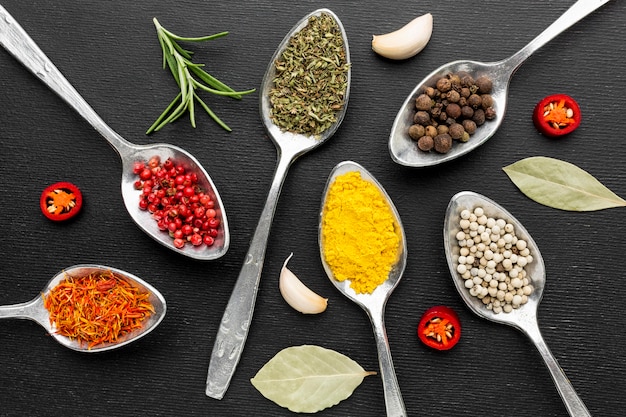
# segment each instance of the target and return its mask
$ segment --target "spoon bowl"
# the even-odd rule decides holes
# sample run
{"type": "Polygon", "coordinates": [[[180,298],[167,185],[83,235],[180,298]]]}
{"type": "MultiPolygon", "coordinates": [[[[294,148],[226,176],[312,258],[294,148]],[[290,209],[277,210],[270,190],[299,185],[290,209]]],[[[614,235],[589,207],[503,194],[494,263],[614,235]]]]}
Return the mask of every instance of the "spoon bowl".
{"type": "Polygon", "coordinates": [[[452,196],[446,211],[443,230],[444,244],[447,262],[455,287],[468,307],[478,316],[495,322],[512,326],[518,329],[528,336],[538,349],[550,373],[558,391],[570,415],[575,417],[590,416],[585,405],[576,392],[542,337],[538,324],[537,315],[538,306],[542,298],[546,279],[544,262],[537,245],[530,234],[514,216],[501,206],[492,200],[484,196],[473,192],[464,191],[452,196]],[[458,274],[456,266],[460,255],[460,250],[456,237],[457,233],[461,230],[459,225],[460,213],[466,209],[472,211],[477,207],[482,207],[487,217],[503,219],[514,226],[516,236],[526,241],[533,261],[524,267],[531,282],[533,291],[528,297],[528,302],[508,313],[504,312],[497,313],[487,308],[479,298],[471,295],[469,291],[464,285],[464,279],[458,274]]]}
{"type": "Polygon", "coordinates": [[[223,398],[241,356],[252,318],[272,222],[280,193],[289,168],[298,157],[320,146],[334,135],[346,114],[349,96],[351,76],[350,69],[346,75],[347,86],[344,95],[343,106],[335,115],[335,122],[319,135],[311,136],[284,131],[272,121],[270,116],[271,106],[269,95],[276,73],[274,63],[283,53],[291,38],[307,26],[309,19],[313,16],[328,15],[335,21],[341,33],[345,52],[346,62],[350,65],[350,56],[347,35],[339,18],[330,9],[318,9],[303,17],[287,34],[277,48],[269,63],[261,85],[260,115],[267,132],[277,149],[278,162],[267,198],[243,265],[222,318],[211,356],[206,385],[206,395],[216,399],[223,398]]]}
{"type": "Polygon", "coordinates": [[[487,63],[468,60],[454,61],[443,65],[424,78],[410,93],[399,110],[392,126],[388,145],[392,160],[401,165],[412,167],[425,167],[437,165],[457,158],[468,153],[482,145],[493,136],[502,123],[507,105],[509,84],[512,77],[525,60],[541,47],[574,24],[609,1],[610,0],[578,0],[552,24],[523,48],[510,57],[500,61],[487,63]],[[492,93],[496,118],[481,125],[466,143],[454,143],[450,151],[442,154],[434,151],[424,152],[418,149],[416,141],[410,138],[408,134],[409,127],[413,124],[413,117],[415,113],[415,99],[423,92],[426,87],[433,87],[437,79],[443,76],[456,73],[466,73],[476,78],[484,75],[490,78],[493,84],[492,93]]]}
{"type": "Polygon", "coordinates": [[[322,263],[325,271],[331,282],[342,294],[365,310],[372,324],[378,351],[379,362],[385,397],[387,412],[387,416],[405,416],[406,412],[393,365],[390,349],[385,329],[384,314],[386,304],[391,294],[398,284],[404,272],[407,260],[407,251],[406,238],[399,214],[390,197],[379,182],[363,166],[351,161],[345,161],[338,164],[332,171],[326,184],[320,214],[320,219],[318,231],[318,238],[322,263]],[[359,172],[362,179],[369,181],[378,188],[390,207],[401,239],[400,254],[397,261],[393,266],[386,280],[371,293],[356,293],[354,289],[350,287],[350,280],[340,281],[334,278],[333,273],[325,258],[323,251],[324,245],[322,230],[323,211],[330,187],[334,182],[336,178],[348,172],[359,172]]]}
{"type": "Polygon", "coordinates": [[[166,315],[166,301],[159,291],[145,281],[134,275],[118,269],[100,265],[82,264],[70,267],[56,274],[45,286],[41,295],[28,302],[0,307],[0,319],[6,318],[29,319],[38,323],[59,343],[66,347],[76,351],[88,353],[96,353],[111,350],[124,346],[145,336],[157,327],[166,315]],[[87,344],[60,334],[56,332],[56,328],[50,321],[49,311],[44,306],[44,297],[48,295],[53,288],[68,277],[80,277],[99,272],[111,272],[142,291],[150,293],[149,300],[155,311],[142,323],[142,327],[121,337],[116,343],[104,343],[88,348],[87,344]]]}
{"type": "Polygon", "coordinates": [[[176,146],[168,144],[137,145],[127,141],[106,124],[62,74],[13,17],[0,5],[0,44],[29,70],[73,108],[104,137],[120,156],[122,164],[121,192],[127,210],[137,225],[146,233],[162,245],[183,255],[200,260],[210,260],[219,258],[225,254],[229,248],[230,234],[225,210],[217,189],[208,173],[194,157],[186,151],[176,146]],[[133,187],[137,177],[132,171],[134,162],[146,161],[157,155],[162,163],[170,157],[173,162],[198,175],[198,184],[214,201],[217,214],[221,221],[218,230],[218,235],[213,246],[199,245],[201,246],[186,245],[182,248],[175,247],[168,233],[159,229],[156,222],[147,211],[140,210],[138,205],[141,192],[133,187]]]}

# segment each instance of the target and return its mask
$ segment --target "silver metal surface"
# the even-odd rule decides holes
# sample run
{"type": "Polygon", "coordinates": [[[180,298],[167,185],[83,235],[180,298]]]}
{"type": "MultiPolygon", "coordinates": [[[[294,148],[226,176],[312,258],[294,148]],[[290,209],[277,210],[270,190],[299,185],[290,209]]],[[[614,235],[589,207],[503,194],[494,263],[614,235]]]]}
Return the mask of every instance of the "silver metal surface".
{"type": "Polygon", "coordinates": [[[413,167],[424,167],[431,166],[455,159],[477,148],[490,139],[502,123],[506,110],[509,84],[513,75],[526,59],[548,42],[577,22],[610,1],[608,0],[579,0],[552,24],[523,48],[513,55],[501,61],[486,63],[468,60],[454,61],[443,65],[424,78],[412,91],[402,105],[393,123],[388,144],[392,160],[401,165],[413,167]],[[447,74],[463,72],[471,74],[476,78],[484,75],[489,77],[492,81],[493,85],[492,95],[495,102],[496,118],[481,125],[466,143],[454,143],[449,153],[441,154],[434,151],[424,152],[418,149],[415,141],[408,136],[408,129],[413,123],[413,117],[415,113],[415,100],[423,91],[425,86],[433,86],[438,78],[447,74]]]}
{"type": "Polygon", "coordinates": [[[302,18],[290,31],[279,45],[270,61],[263,79],[261,88],[260,113],[265,127],[277,150],[278,162],[267,198],[243,265],[224,313],[216,338],[210,360],[206,384],[206,395],[216,399],[223,398],[240,359],[251,323],[271,227],[280,192],[290,166],[300,156],[324,143],[336,132],[344,117],[347,109],[350,86],[350,72],[348,72],[348,85],[345,95],[345,104],[338,114],[336,123],[318,137],[307,136],[283,131],[270,120],[270,112],[269,91],[272,87],[275,74],[274,62],[282,53],[291,37],[306,26],[310,17],[316,15],[327,14],[334,18],[341,31],[346,51],[346,60],[350,62],[348,42],[344,27],[338,17],[329,9],[318,9],[302,18]]]}
{"type": "Polygon", "coordinates": [[[45,54],[18,23],[4,8],[0,5],[0,44],[20,62],[66,102],[107,140],[120,156],[122,164],[121,190],[126,209],[139,227],[159,243],[183,255],[202,260],[216,259],[224,255],[229,248],[230,236],[226,212],[218,192],[209,175],[197,160],[186,151],[176,146],[168,144],[136,145],[127,141],[105,123],[62,74],[45,54]],[[176,163],[183,166],[188,170],[198,173],[198,183],[212,198],[216,202],[215,209],[222,220],[213,246],[200,246],[186,245],[181,249],[175,247],[169,234],[158,229],[157,223],[148,212],[140,210],[138,204],[141,191],[134,188],[134,183],[137,178],[133,171],[133,163],[137,161],[146,161],[155,156],[159,156],[162,162],[170,158],[176,163]]]}
{"type": "Polygon", "coordinates": [[[568,411],[572,417],[579,417],[590,416],[589,412],[545,342],[540,332],[537,319],[537,309],[543,294],[546,279],[544,262],[537,245],[523,225],[506,210],[491,199],[476,193],[465,191],[453,196],[447,208],[443,230],[444,236],[444,246],[449,269],[456,288],[467,305],[476,315],[498,323],[506,324],[515,327],[527,335],[535,345],[542,357],[550,373],[558,391],[568,411]],[[471,211],[477,207],[483,207],[486,216],[504,219],[515,227],[515,232],[517,237],[526,241],[533,259],[525,268],[530,278],[533,291],[529,297],[527,303],[509,313],[502,312],[498,313],[488,310],[481,300],[471,295],[464,285],[464,281],[457,273],[456,266],[459,255],[459,247],[455,235],[460,231],[459,217],[462,210],[467,209],[471,211]]]}
{"type": "Polygon", "coordinates": [[[380,183],[362,166],[352,161],[344,161],[336,166],[331,173],[325,187],[324,196],[320,212],[320,224],[318,232],[318,238],[322,263],[325,270],[331,282],[342,294],[365,310],[372,324],[378,353],[380,372],[383,384],[387,416],[399,417],[407,415],[393,364],[388,340],[385,328],[385,307],[389,297],[398,284],[405,269],[407,258],[407,247],[405,234],[399,214],[391,199],[380,183]],[[329,188],[337,177],[349,172],[360,172],[362,178],[376,185],[386,199],[391,209],[401,237],[401,251],[398,261],[392,268],[387,279],[370,294],[357,294],[350,286],[350,280],[339,281],[334,279],[332,271],[325,259],[323,251],[324,245],[322,231],[323,208],[328,194],[329,188]]]}
{"type": "Polygon", "coordinates": [[[128,344],[145,336],[157,327],[166,315],[166,301],[159,291],[148,283],[136,276],[127,272],[107,266],[90,264],[82,264],[70,267],[56,274],[48,283],[39,295],[29,302],[4,306],[0,306],[0,319],[10,318],[23,319],[29,319],[38,323],[58,342],[66,347],[80,352],[91,353],[97,353],[118,348],[128,344]],[[89,349],[86,343],[71,339],[56,332],[56,327],[50,323],[49,311],[44,306],[44,297],[57,285],[69,276],[74,277],[80,277],[99,272],[111,272],[124,279],[132,285],[138,288],[143,292],[150,292],[149,300],[155,311],[144,321],[141,328],[122,336],[116,343],[103,343],[89,349]]]}

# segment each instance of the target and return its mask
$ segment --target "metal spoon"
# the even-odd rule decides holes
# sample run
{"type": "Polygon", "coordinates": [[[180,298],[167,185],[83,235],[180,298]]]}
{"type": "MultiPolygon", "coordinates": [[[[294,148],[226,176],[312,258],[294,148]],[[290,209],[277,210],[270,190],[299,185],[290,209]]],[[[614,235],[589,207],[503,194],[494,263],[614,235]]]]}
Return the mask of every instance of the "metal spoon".
{"type": "Polygon", "coordinates": [[[500,61],[487,63],[463,60],[448,63],[435,70],[417,85],[404,102],[398,113],[392,126],[389,141],[389,149],[393,161],[399,164],[412,167],[424,167],[436,165],[459,157],[479,147],[492,137],[502,122],[506,109],[509,84],[513,75],[526,59],[541,47],[574,24],[609,1],[610,0],[579,0],[558,19],[522,49],[510,57],[500,61]],[[433,86],[438,78],[447,74],[460,72],[470,74],[477,78],[483,75],[488,76],[493,82],[492,96],[495,102],[496,118],[481,125],[466,143],[454,143],[451,150],[444,154],[433,152],[423,152],[418,149],[415,141],[408,136],[408,129],[413,123],[413,117],[415,113],[415,98],[421,94],[426,86],[433,86]]]}
{"type": "Polygon", "coordinates": [[[405,234],[399,215],[391,199],[382,186],[367,170],[357,163],[350,161],[344,161],[336,166],[331,173],[326,185],[320,214],[319,241],[322,263],[325,270],[331,282],[342,294],[365,310],[372,324],[378,352],[379,363],[385,397],[387,416],[407,416],[394,368],[384,322],[385,306],[390,295],[398,284],[406,266],[407,256],[407,250],[405,234]],[[397,262],[393,267],[387,279],[370,294],[357,294],[350,286],[350,280],[338,281],[333,277],[333,273],[326,261],[323,252],[324,243],[322,233],[322,222],[323,210],[330,187],[337,177],[346,173],[359,171],[362,178],[376,185],[385,197],[392,210],[401,239],[401,253],[397,262]]]}
{"type": "Polygon", "coordinates": [[[122,177],[121,184],[123,200],[128,211],[132,218],[141,229],[161,244],[177,252],[190,257],[203,260],[217,259],[227,252],[230,240],[230,234],[225,210],[218,192],[209,175],[197,160],[185,150],[170,144],[136,145],[127,141],[107,125],[81,96],[12,16],[0,5],[0,44],[28,69],[64,100],[101,134],[118,153],[122,162],[122,177]],[[140,210],[138,204],[141,191],[135,189],[133,185],[137,178],[133,171],[133,163],[137,161],[147,161],[154,156],[159,156],[162,162],[169,159],[198,174],[198,184],[216,202],[215,209],[222,220],[214,243],[211,247],[204,245],[198,246],[186,245],[181,249],[175,247],[169,234],[158,229],[156,221],[145,211],[140,210]]]}
{"type": "Polygon", "coordinates": [[[269,94],[276,73],[273,62],[280,56],[293,36],[306,26],[310,17],[327,14],[335,20],[342,34],[346,55],[346,61],[350,62],[347,36],[340,20],[333,12],[327,9],[318,9],[303,17],[288,33],[278,47],[269,63],[261,85],[260,113],[267,132],[277,148],[278,162],[266,202],[236,283],[220,324],[211,356],[206,385],[206,395],[216,399],[223,399],[243,350],[252,318],[271,226],[284,179],[291,164],[300,156],[326,142],[336,132],[345,115],[348,102],[350,83],[350,72],[348,72],[347,83],[343,107],[336,116],[336,122],[318,137],[307,136],[283,131],[271,121],[269,94]]]}
{"type": "Polygon", "coordinates": [[[574,417],[590,416],[589,412],[545,342],[540,332],[537,320],[537,308],[542,297],[545,284],[545,267],[543,259],[535,242],[523,225],[501,206],[488,198],[476,193],[465,191],[453,196],[447,208],[444,225],[444,244],[448,265],[455,285],[460,295],[471,310],[479,316],[495,322],[510,325],[520,330],[528,336],[538,349],[550,373],[558,391],[570,415],[574,417]],[[481,300],[471,295],[456,271],[456,261],[459,255],[459,249],[456,239],[456,235],[460,229],[459,222],[460,212],[465,209],[472,210],[477,207],[482,207],[487,217],[502,218],[514,226],[516,235],[527,242],[533,261],[525,267],[534,289],[528,298],[528,302],[509,313],[502,312],[498,313],[488,310],[481,300]]]}
{"type": "Polygon", "coordinates": [[[166,302],[163,296],[151,285],[134,275],[118,269],[100,265],[82,264],[70,267],[56,274],[48,283],[43,290],[41,295],[28,302],[0,307],[0,319],[8,318],[29,319],[38,323],[58,342],[64,346],[77,351],[88,353],[96,353],[118,348],[128,344],[145,336],[157,327],[166,315],[166,302]],[[56,332],[56,328],[50,323],[49,311],[44,306],[44,297],[48,295],[53,288],[69,276],[79,277],[99,272],[111,272],[138,288],[143,292],[150,292],[149,301],[154,308],[154,312],[144,322],[141,328],[125,335],[118,341],[114,343],[104,343],[93,347],[89,349],[86,344],[62,335],[56,332]]]}

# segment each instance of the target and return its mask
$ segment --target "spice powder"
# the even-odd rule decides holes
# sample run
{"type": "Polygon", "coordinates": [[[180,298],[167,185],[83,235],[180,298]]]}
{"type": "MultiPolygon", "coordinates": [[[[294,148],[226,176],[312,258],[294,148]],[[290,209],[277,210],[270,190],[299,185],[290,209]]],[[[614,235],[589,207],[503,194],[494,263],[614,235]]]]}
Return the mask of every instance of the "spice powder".
{"type": "Polygon", "coordinates": [[[335,278],[339,281],[350,280],[350,286],[357,293],[371,293],[388,278],[390,272],[400,255],[400,241],[399,229],[391,208],[377,186],[361,177],[360,172],[349,172],[337,177],[330,187],[326,197],[322,218],[323,255],[335,278]]]}

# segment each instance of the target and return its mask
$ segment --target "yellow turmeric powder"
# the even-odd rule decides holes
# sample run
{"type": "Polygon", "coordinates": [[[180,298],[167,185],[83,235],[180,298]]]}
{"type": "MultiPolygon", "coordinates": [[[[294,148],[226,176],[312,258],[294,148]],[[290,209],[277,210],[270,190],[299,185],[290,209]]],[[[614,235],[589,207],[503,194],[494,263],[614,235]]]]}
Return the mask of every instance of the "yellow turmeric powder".
{"type": "Polygon", "coordinates": [[[360,173],[356,171],[338,176],[330,186],[323,209],[322,224],[323,253],[326,262],[332,271],[334,278],[340,281],[351,280],[350,286],[357,293],[371,293],[387,279],[393,265],[397,262],[400,252],[400,236],[393,212],[382,193],[376,185],[362,178],[360,173]]]}

